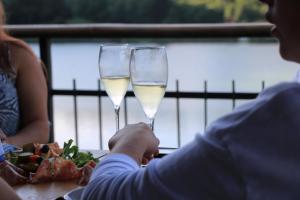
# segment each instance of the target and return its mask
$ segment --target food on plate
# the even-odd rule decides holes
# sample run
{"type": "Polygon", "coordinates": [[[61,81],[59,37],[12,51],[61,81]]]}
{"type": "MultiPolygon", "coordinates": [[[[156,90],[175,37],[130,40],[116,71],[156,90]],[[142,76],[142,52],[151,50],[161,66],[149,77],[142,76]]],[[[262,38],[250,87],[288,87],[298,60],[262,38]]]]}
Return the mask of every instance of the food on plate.
{"type": "Polygon", "coordinates": [[[57,143],[42,144],[36,143],[27,144],[23,146],[23,152],[11,152],[6,155],[7,160],[0,165],[0,176],[2,177],[11,185],[27,183],[35,183],[51,181],[77,180],[77,184],[83,185],[87,184],[93,169],[98,161],[90,152],[80,152],[78,146],[72,144],[74,140],[70,140],[66,143],[64,143],[64,147],[61,149],[57,143]]]}
{"type": "Polygon", "coordinates": [[[60,181],[77,179],[79,184],[83,185],[87,183],[92,172],[92,170],[96,165],[95,161],[91,161],[87,163],[82,167],[78,168],[73,161],[64,159],[65,158],[60,157],[57,157],[49,159],[43,161],[38,169],[36,173],[31,173],[30,175],[30,179],[31,183],[35,183],[49,181],[60,181]]]}
{"type": "Polygon", "coordinates": [[[79,167],[83,167],[84,165],[90,161],[98,162],[98,159],[94,158],[92,154],[93,153],[87,152],[80,152],[78,146],[74,145],[72,145],[73,140],[69,140],[68,143],[64,143],[64,144],[63,150],[62,157],[66,159],[71,160],[79,167]]]}
{"type": "Polygon", "coordinates": [[[37,155],[41,155],[45,157],[45,158],[56,157],[60,156],[62,154],[64,150],[60,148],[58,144],[56,143],[51,143],[49,144],[34,144],[35,150],[35,154],[37,155]]]}
{"type": "Polygon", "coordinates": [[[22,147],[23,152],[33,152],[31,153],[35,152],[35,148],[34,143],[30,143],[23,145],[23,149],[22,147]]]}

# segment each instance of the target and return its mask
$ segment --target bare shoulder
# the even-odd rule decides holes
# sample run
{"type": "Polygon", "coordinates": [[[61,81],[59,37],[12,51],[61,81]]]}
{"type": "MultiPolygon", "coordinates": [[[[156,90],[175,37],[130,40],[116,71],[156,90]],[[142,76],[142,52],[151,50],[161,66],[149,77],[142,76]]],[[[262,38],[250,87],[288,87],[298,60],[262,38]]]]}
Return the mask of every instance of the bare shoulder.
{"type": "Polygon", "coordinates": [[[39,66],[39,62],[38,59],[31,50],[29,46],[28,47],[11,42],[10,41],[9,45],[11,60],[12,64],[16,67],[17,71],[22,70],[25,66],[27,70],[33,67],[34,68],[35,66],[39,66]]]}

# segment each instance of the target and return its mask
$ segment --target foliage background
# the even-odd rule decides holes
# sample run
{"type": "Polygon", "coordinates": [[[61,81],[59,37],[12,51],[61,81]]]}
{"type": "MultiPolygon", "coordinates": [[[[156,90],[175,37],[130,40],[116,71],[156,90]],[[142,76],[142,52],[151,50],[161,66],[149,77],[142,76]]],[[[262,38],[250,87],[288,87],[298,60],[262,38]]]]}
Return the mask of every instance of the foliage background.
{"type": "Polygon", "coordinates": [[[265,8],[256,0],[3,0],[7,15],[7,24],[42,24],[65,23],[211,23],[234,22],[247,22],[262,21],[265,8]]]}

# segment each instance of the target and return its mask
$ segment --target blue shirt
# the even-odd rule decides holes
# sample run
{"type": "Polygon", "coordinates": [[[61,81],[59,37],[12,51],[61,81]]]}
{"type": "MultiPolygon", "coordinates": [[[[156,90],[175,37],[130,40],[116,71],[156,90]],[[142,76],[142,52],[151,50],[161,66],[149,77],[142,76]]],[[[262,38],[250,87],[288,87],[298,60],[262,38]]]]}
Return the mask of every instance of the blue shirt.
{"type": "Polygon", "coordinates": [[[300,194],[300,84],[293,82],[279,84],[265,90],[254,100],[236,109],[232,113],[221,118],[210,125],[203,136],[197,135],[194,141],[186,145],[177,151],[162,158],[151,161],[147,167],[141,169],[132,158],[122,154],[112,154],[106,157],[97,167],[94,171],[89,184],[86,187],[82,195],[82,199],[116,199],[120,199],[173,200],[191,200],[195,199],[212,200],[237,200],[241,199],[256,200],[300,200],[300,194]]]}

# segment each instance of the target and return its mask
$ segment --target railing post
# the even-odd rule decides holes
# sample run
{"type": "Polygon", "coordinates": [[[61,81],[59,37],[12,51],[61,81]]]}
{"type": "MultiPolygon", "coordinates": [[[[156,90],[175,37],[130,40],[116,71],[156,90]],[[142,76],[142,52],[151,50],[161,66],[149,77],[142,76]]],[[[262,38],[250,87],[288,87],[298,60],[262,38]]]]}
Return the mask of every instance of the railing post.
{"type": "Polygon", "coordinates": [[[40,37],[39,40],[40,57],[44,64],[45,64],[47,71],[47,76],[48,96],[48,115],[51,126],[50,127],[50,131],[49,142],[53,142],[54,140],[54,126],[53,107],[53,97],[52,93],[53,87],[52,76],[52,72],[51,53],[51,40],[48,38],[44,37],[40,37]]]}
{"type": "Polygon", "coordinates": [[[207,126],[208,121],[207,117],[208,119],[207,114],[208,116],[207,111],[207,82],[205,79],[204,84],[204,132],[207,126]]]}
{"type": "Polygon", "coordinates": [[[99,78],[98,81],[98,89],[99,93],[98,100],[98,107],[99,111],[98,109],[99,119],[99,136],[100,150],[103,150],[103,138],[102,134],[103,130],[102,125],[102,105],[101,90],[101,83],[99,78]]]}
{"type": "Polygon", "coordinates": [[[177,145],[179,149],[181,146],[181,133],[180,118],[180,102],[179,87],[179,82],[180,81],[176,80],[176,96],[177,94],[176,99],[176,111],[177,127],[177,145]]]}
{"type": "Polygon", "coordinates": [[[128,116],[127,101],[127,95],[125,95],[124,98],[124,118],[125,126],[129,125],[128,124],[128,116]]]}
{"type": "Polygon", "coordinates": [[[232,80],[232,109],[234,109],[236,105],[236,99],[235,92],[236,94],[235,85],[235,80],[232,80]]]}
{"type": "Polygon", "coordinates": [[[261,84],[262,90],[266,89],[265,88],[265,81],[263,80],[261,84]]]}
{"type": "Polygon", "coordinates": [[[75,131],[75,142],[77,146],[79,145],[79,141],[78,128],[78,109],[77,100],[76,89],[77,91],[76,81],[77,80],[73,79],[73,88],[74,94],[73,98],[74,108],[74,115],[75,131]]]}

